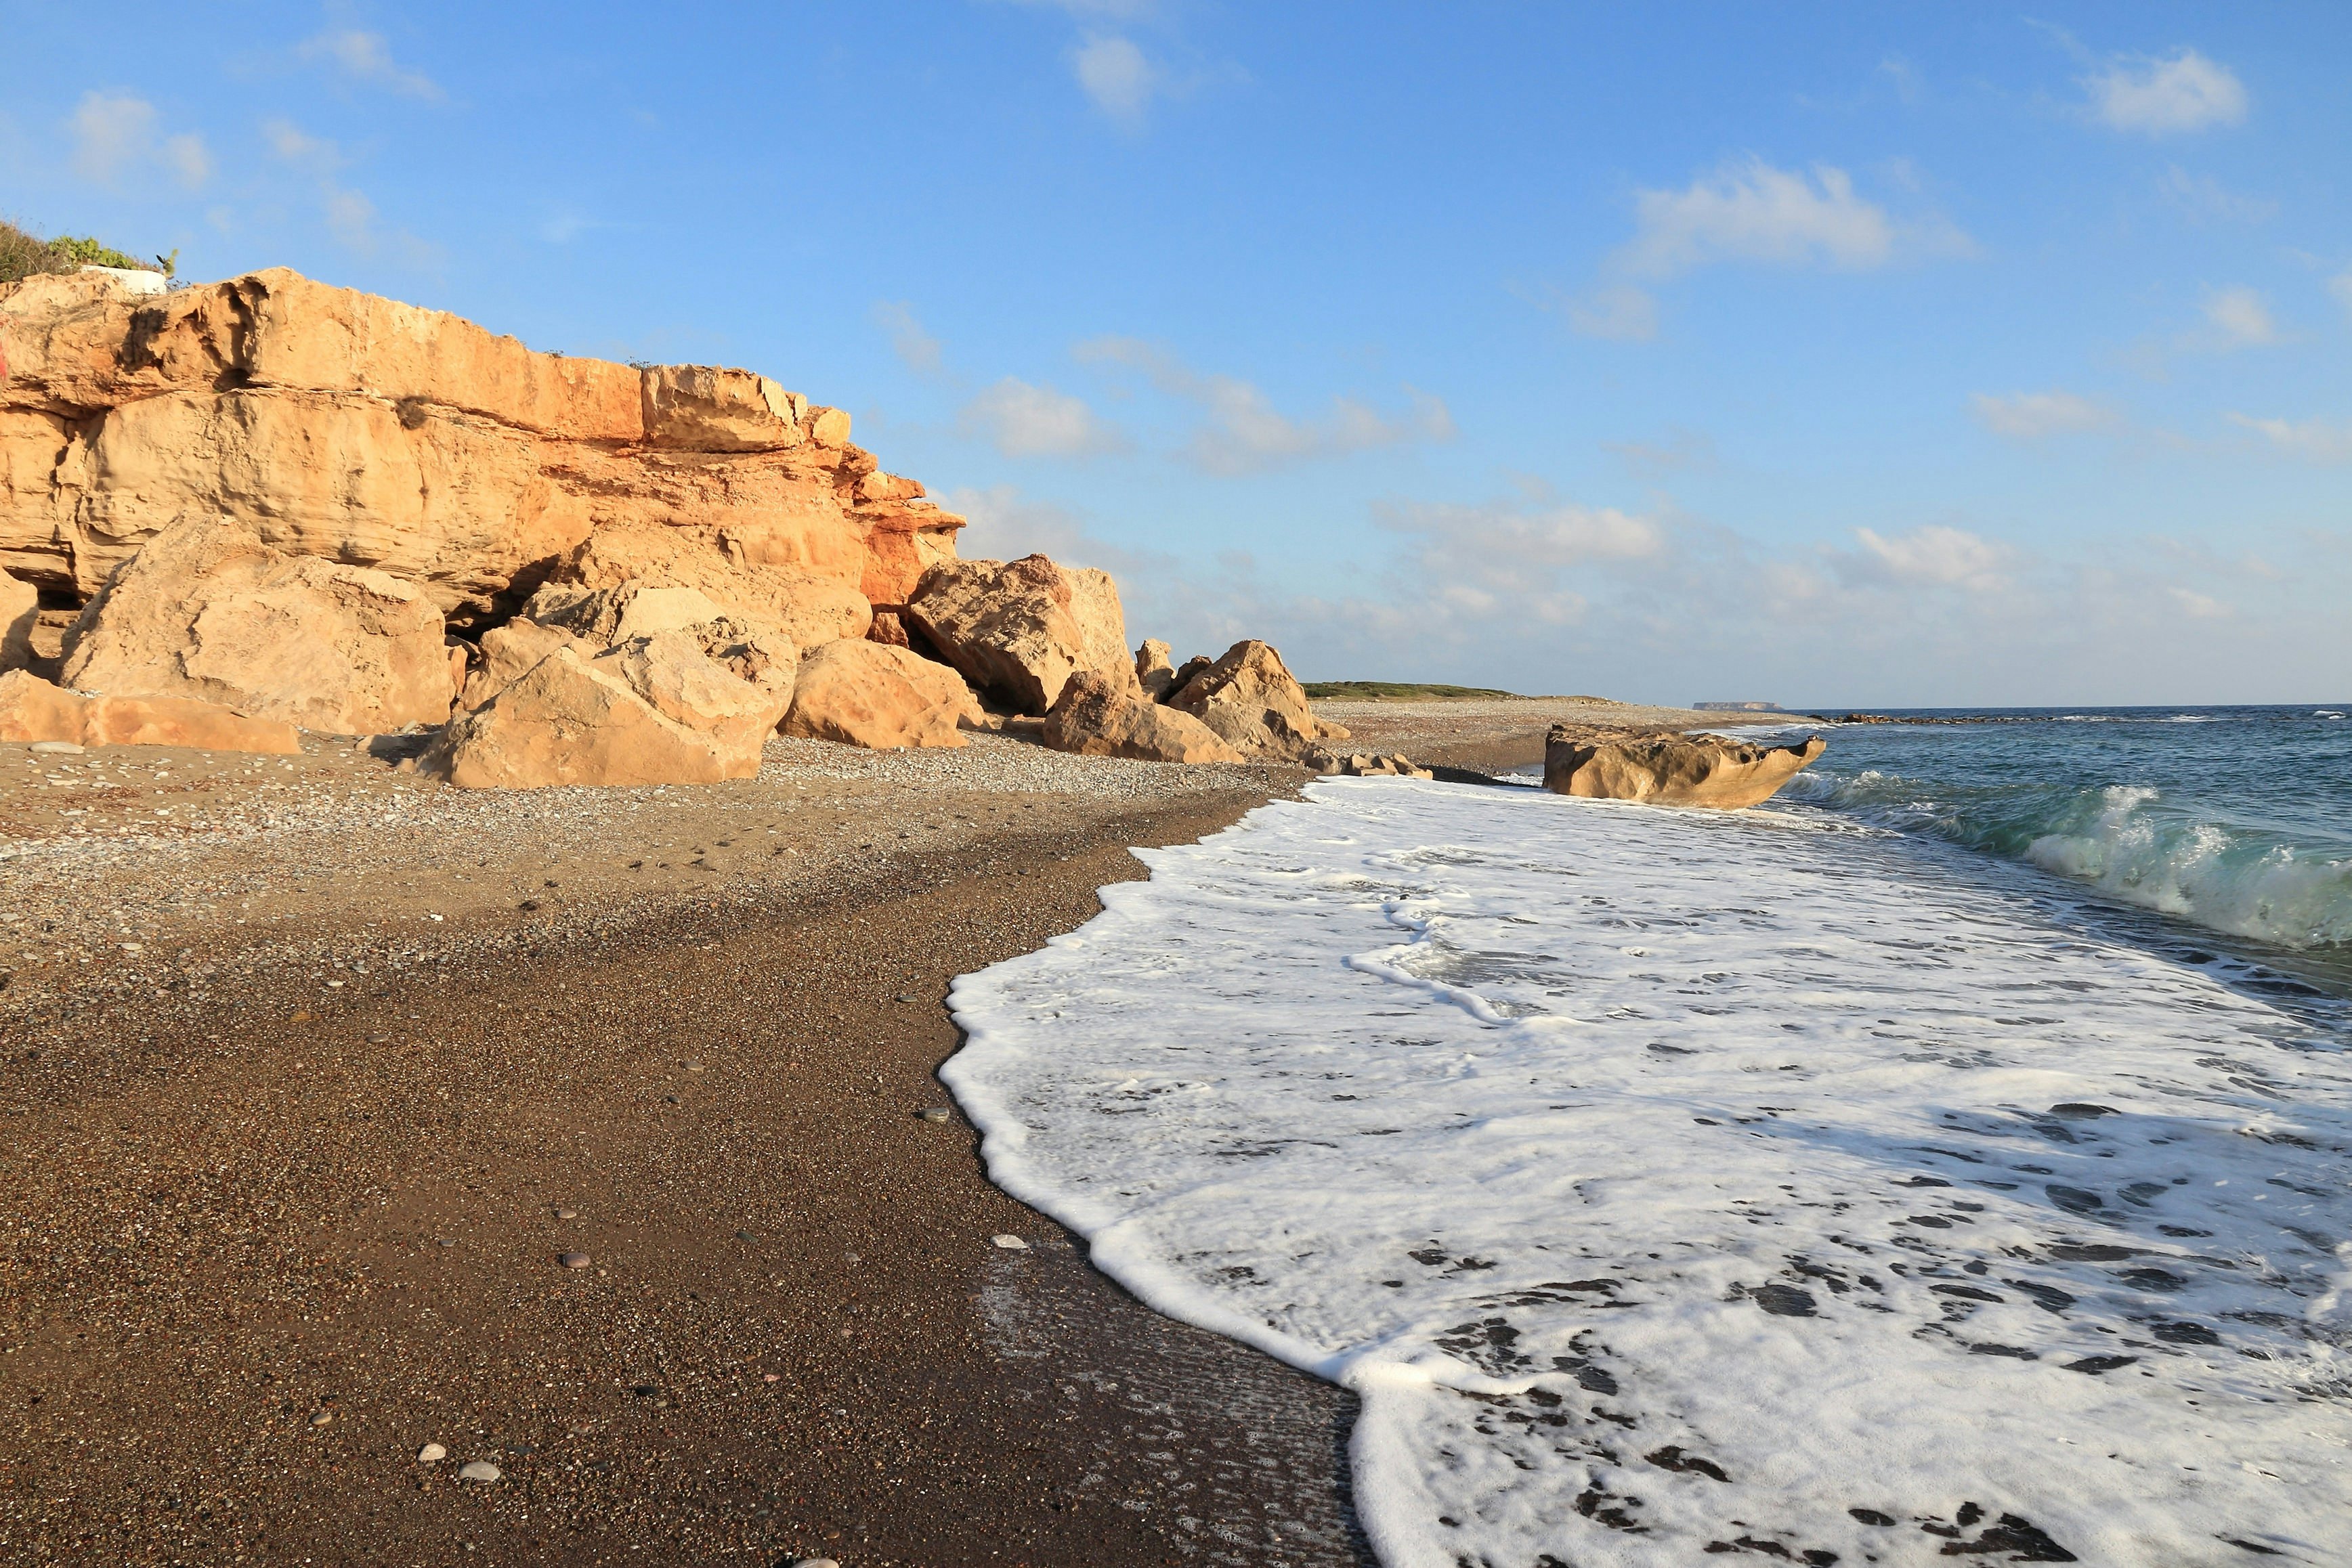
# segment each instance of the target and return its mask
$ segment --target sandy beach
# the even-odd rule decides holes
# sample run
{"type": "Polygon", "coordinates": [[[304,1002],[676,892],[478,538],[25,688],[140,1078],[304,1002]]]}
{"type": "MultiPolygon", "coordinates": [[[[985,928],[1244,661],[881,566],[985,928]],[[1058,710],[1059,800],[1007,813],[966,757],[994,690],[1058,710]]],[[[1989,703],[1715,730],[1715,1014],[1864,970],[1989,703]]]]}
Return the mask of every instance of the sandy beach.
{"type": "MultiPolygon", "coordinates": [[[[504,794],[454,791],[399,768],[400,743],[318,742],[283,760],[136,748],[5,758],[9,1167],[0,1202],[10,1244],[0,1266],[0,1551],[16,1561],[675,1563],[835,1556],[845,1563],[1360,1563],[1345,1491],[1346,1397],[1245,1349],[1153,1315],[1094,1272],[1066,1234],[988,1186],[971,1135],[932,1073],[959,1039],[940,1003],[948,982],[1090,918],[1097,885],[1143,874],[1128,847],[1196,840],[1304,779],[1294,770],[1120,763],[987,737],[964,751],[880,754],[779,739],[759,779],[712,787],[504,794]],[[500,1468],[495,1484],[455,1479],[477,1459],[500,1468]]],[[[1350,706],[1359,742],[1464,768],[1529,758],[1558,703],[1350,706]]]]}

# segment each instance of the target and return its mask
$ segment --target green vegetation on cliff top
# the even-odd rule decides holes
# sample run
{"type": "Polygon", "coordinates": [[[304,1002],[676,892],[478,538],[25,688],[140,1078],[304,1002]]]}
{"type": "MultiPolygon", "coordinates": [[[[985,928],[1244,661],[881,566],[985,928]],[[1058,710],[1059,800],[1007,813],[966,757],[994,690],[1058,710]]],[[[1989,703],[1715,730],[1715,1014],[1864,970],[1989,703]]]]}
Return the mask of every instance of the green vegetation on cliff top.
{"type": "Polygon", "coordinates": [[[1496,688],[1476,688],[1440,684],[1362,681],[1302,683],[1309,699],[1325,700],[1401,701],[1457,699],[1509,699],[1522,695],[1496,688]]]}
{"type": "Polygon", "coordinates": [[[37,274],[74,272],[85,265],[131,269],[160,270],[169,277],[175,269],[176,252],[142,262],[94,238],[64,235],[44,238],[5,220],[0,220],[0,283],[15,282],[37,274]]]}

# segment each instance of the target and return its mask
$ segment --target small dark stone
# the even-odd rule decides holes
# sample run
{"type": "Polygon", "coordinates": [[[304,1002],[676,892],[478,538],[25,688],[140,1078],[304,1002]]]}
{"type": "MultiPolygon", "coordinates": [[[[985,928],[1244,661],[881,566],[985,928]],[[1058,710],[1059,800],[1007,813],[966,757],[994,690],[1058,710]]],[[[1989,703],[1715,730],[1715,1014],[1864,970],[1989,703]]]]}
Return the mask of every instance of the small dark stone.
{"type": "Polygon", "coordinates": [[[2155,1338],[2165,1343],[2217,1345],[2222,1343],[2214,1330],[2203,1324],[2187,1321],[2179,1321],[2157,1325],[2151,1331],[2155,1338]]]}
{"type": "Polygon", "coordinates": [[[2138,1358],[2134,1356],[2112,1355],[2095,1355],[2065,1364],[2063,1369],[2095,1375],[2135,1364],[2138,1358]]]}
{"type": "Polygon", "coordinates": [[[2052,1106],[2050,1110],[2052,1114],[2073,1119],[2090,1119],[2121,1113],[2114,1108],[2094,1103],[2063,1103],[2052,1106]]]}
{"type": "Polygon", "coordinates": [[[2073,1213],[2089,1213],[2104,1206],[2105,1200],[2099,1193],[2060,1184],[2052,1184],[2045,1186],[2045,1191],[2053,1202],[2062,1208],[2073,1213]]]}
{"type": "Polygon", "coordinates": [[[1816,1300],[1807,1291],[1780,1283],[1769,1283],[1754,1291],[1753,1298],[1763,1311],[1774,1315],[1806,1317],[1816,1315],[1816,1300]]]}
{"type": "Polygon", "coordinates": [[[1851,1517],[1863,1524],[1878,1527],[1892,1527],[1897,1522],[1895,1517],[1876,1510],[1865,1508],[1849,1508],[1847,1511],[1851,1517]]]}

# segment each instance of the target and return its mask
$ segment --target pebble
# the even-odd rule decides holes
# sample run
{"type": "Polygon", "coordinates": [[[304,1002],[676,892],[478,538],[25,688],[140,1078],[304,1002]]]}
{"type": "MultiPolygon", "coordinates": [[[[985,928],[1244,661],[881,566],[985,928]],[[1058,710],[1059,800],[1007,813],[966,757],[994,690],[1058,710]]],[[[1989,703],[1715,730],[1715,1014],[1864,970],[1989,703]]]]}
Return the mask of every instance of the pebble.
{"type": "Polygon", "coordinates": [[[952,1113],[949,1107],[926,1107],[916,1112],[917,1116],[927,1123],[942,1124],[950,1121],[952,1113]]]}
{"type": "Polygon", "coordinates": [[[578,1209],[569,1207],[558,1207],[553,1210],[554,1218],[560,1220],[571,1220],[578,1218],[578,1209]]]}
{"type": "Polygon", "coordinates": [[[836,1560],[823,1558],[798,1559],[793,1563],[792,1568],[840,1568],[836,1560]]]}
{"type": "Polygon", "coordinates": [[[85,749],[81,745],[64,741],[47,740],[32,743],[29,748],[34,754],[50,754],[79,755],[83,754],[85,749]]]}
{"type": "Polygon", "coordinates": [[[445,1446],[436,1442],[428,1442],[421,1447],[415,1457],[415,1462],[425,1465],[436,1464],[448,1456],[445,1446]]]}
{"type": "Polygon", "coordinates": [[[561,1266],[568,1270],[582,1270],[590,1267],[593,1260],[587,1253],[577,1251],[567,1251],[559,1255],[558,1260],[561,1266]]]}
{"type": "Polygon", "coordinates": [[[313,1415],[310,1419],[309,1425],[314,1428],[326,1427],[331,1423],[333,1417],[331,1413],[323,1411],[313,1415]]]}
{"type": "Polygon", "coordinates": [[[498,1466],[488,1461],[478,1460],[467,1463],[457,1471],[459,1480],[492,1483],[501,1480],[503,1472],[498,1466]]]}
{"type": "Polygon", "coordinates": [[[999,1249],[1016,1250],[1028,1250],[1028,1243],[1019,1237],[1008,1234],[999,1234],[992,1237],[992,1244],[999,1249]]]}
{"type": "Polygon", "coordinates": [[[919,998],[914,995],[902,993],[896,997],[897,1003],[915,1003],[919,998]]]}

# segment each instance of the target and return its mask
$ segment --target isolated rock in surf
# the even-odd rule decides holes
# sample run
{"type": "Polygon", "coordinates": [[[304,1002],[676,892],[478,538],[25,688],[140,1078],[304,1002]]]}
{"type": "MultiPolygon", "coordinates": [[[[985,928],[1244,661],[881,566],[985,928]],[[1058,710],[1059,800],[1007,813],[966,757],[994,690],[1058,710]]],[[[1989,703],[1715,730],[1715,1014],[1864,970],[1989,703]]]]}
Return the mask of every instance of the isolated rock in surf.
{"type": "Polygon", "coordinates": [[[441,612],[417,585],[383,572],[279,551],[240,518],[197,517],[159,532],[113,575],[67,634],[63,684],[110,695],[187,697],[331,734],[374,734],[446,720],[455,691],[441,612]]]}
{"type": "Polygon", "coordinates": [[[1107,572],[1062,567],[1040,554],[1008,562],[990,560],[950,561],[926,570],[906,606],[906,617],[972,685],[1023,715],[1047,714],[1072,674],[1090,670],[1122,686],[1136,680],[1116,586],[1107,572]]]}
{"type": "Polygon", "coordinates": [[[152,745],[293,756],[300,751],[295,727],[280,721],[246,716],[212,703],[180,697],[90,696],[53,685],[20,669],[0,674],[0,741],[25,743],[53,741],[92,747],[113,745],[152,745]]]}
{"type": "Polygon", "coordinates": [[[725,607],[811,642],[826,612],[862,635],[865,599],[902,601],[926,567],[952,557],[961,517],[937,508],[914,481],[879,473],[875,457],[849,443],[849,419],[748,371],[688,365],[645,369],[540,352],[451,315],[313,282],[281,267],[158,296],[137,295],[109,275],[46,276],[0,287],[0,350],[12,372],[0,385],[0,567],[43,587],[89,595],[148,538],[180,517],[246,510],[268,519],[268,540],[285,552],[374,567],[419,582],[440,610],[475,622],[502,614],[593,533],[651,529],[691,547],[692,557],[763,576],[740,605],[697,577],[670,580],[704,590],[725,607]]]}
{"type": "Polygon", "coordinates": [[[33,660],[32,633],[37,622],[38,609],[38,591],[32,584],[0,571],[0,672],[24,668],[33,660]]]}
{"type": "Polygon", "coordinates": [[[876,748],[961,747],[970,744],[962,727],[981,725],[983,714],[975,696],[957,671],[924,658],[903,647],[869,641],[841,641],[817,648],[802,659],[793,702],[782,727],[785,735],[876,748]]]}
{"type": "Polygon", "coordinates": [[[1072,753],[1182,763],[1242,762],[1242,755],[1193,716],[1154,702],[1132,688],[1118,685],[1090,670],[1071,675],[1046,717],[1040,737],[1048,747],[1072,753]]]}
{"type": "Polygon", "coordinates": [[[467,788],[533,789],[554,786],[704,783],[757,775],[762,744],[790,706],[796,661],[788,643],[756,637],[729,642],[724,622],[636,639],[601,653],[573,639],[556,646],[482,706],[452,721],[423,759],[426,768],[467,788]]]}
{"type": "Polygon", "coordinates": [[[1339,754],[1318,749],[1309,753],[1303,760],[1320,774],[1351,777],[1408,777],[1427,779],[1434,778],[1433,770],[1417,766],[1404,754],[1339,754]]]}
{"type": "Polygon", "coordinates": [[[1559,724],[1547,736],[1544,787],[1562,795],[1737,810],[1761,802],[1824,753],[1827,742],[1817,735],[1798,745],[1765,747],[1718,737],[1611,731],[1559,724]]]}
{"type": "Polygon", "coordinates": [[[1193,716],[1243,754],[1252,758],[1299,762],[1328,748],[1322,743],[1350,738],[1346,728],[1316,717],[1304,690],[1269,643],[1244,639],[1192,678],[1168,700],[1172,707],[1193,716]]]}

